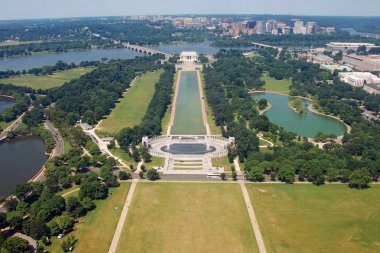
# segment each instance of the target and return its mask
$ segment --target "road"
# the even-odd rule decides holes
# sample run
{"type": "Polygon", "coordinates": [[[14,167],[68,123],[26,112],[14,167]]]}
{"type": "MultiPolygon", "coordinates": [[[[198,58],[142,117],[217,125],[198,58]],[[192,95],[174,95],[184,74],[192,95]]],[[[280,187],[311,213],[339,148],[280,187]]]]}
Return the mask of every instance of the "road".
{"type": "Polygon", "coordinates": [[[56,145],[52,153],[52,156],[55,156],[64,154],[64,142],[57,129],[52,126],[51,122],[47,119],[44,124],[45,128],[49,131],[55,140],[56,145]]]}

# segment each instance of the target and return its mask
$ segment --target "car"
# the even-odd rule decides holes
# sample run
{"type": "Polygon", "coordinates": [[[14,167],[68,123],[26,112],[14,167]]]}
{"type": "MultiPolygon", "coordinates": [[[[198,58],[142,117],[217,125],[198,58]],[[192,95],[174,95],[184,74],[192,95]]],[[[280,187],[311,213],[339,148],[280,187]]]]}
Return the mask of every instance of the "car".
{"type": "Polygon", "coordinates": [[[59,239],[63,238],[64,235],[62,234],[60,234],[56,237],[59,239]]]}

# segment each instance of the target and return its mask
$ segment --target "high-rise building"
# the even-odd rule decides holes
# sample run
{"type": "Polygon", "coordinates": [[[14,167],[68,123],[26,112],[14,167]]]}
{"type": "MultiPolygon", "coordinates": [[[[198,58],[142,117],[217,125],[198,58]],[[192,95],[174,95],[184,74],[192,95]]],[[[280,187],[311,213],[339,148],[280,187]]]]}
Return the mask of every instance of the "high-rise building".
{"type": "Polygon", "coordinates": [[[250,29],[254,29],[256,25],[256,21],[248,21],[247,24],[247,28],[250,29]]]}
{"type": "Polygon", "coordinates": [[[272,33],[273,30],[276,29],[277,29],[277,21],[275,20],[268,20],[266,24],[266,31],[272,33]]]}
{"type": "Polygon", "coordinates": [[[294,20],[294,25],[293,30],[294,34],[306,34],[306,29],[304,29],[304,22],[300,20],[296,20],[295,22],[294,20]]]}
{"type": "Polygon", "coordinates": [[[265,34],[266,30],[266,22],[264,21],[257,21],[256,26],[256,33],[259,34],[265,34]]]}

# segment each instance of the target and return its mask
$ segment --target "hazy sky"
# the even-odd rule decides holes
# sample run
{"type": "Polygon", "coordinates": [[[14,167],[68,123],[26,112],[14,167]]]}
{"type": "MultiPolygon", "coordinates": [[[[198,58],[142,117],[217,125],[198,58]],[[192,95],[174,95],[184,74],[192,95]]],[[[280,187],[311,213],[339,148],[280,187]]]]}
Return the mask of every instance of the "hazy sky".
{"type": "Polygon", "coordinates": [[[134,0],[26,0],[0,0],[0,19],[17,19],[40,18],[95,16],[100,16],[148,14],[226,14],[290,14],[313,15],[380,16],[380,0],[134,0]]]}

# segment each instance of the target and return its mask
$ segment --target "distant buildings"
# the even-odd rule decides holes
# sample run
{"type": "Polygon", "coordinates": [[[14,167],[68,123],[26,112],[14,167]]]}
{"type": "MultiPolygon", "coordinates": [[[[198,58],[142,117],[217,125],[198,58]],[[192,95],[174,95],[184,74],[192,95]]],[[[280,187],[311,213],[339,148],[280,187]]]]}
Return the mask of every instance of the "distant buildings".
{"type": "Polygon", "coordinates": [[[342,62],[350,65],[355,69],[359,71],[368,71],[373,72],[380,71],[380,55],[366,55],[348,54],[344,54],[343,57],[342,62]]]}
{"type": "Polygon", "coordinates": [[[355,87],[363,87],[364,90],[370,93],[380,94],[380,78],[377,76],[369,72],[340,72],[339,75],[340,79],[345,82],[355,87]]]}
{"type": "Polygon", "coordinates": [[[361,43],[343,42],[331,42],[327,44],[326,45],[328,50],[335,51],[339,51],[339,50],[344,52],[349,50],[353,50],[355,51],[361,46],[366,46],[367,50],[377,47],[375,44],[369,43],[361,43]]]}

